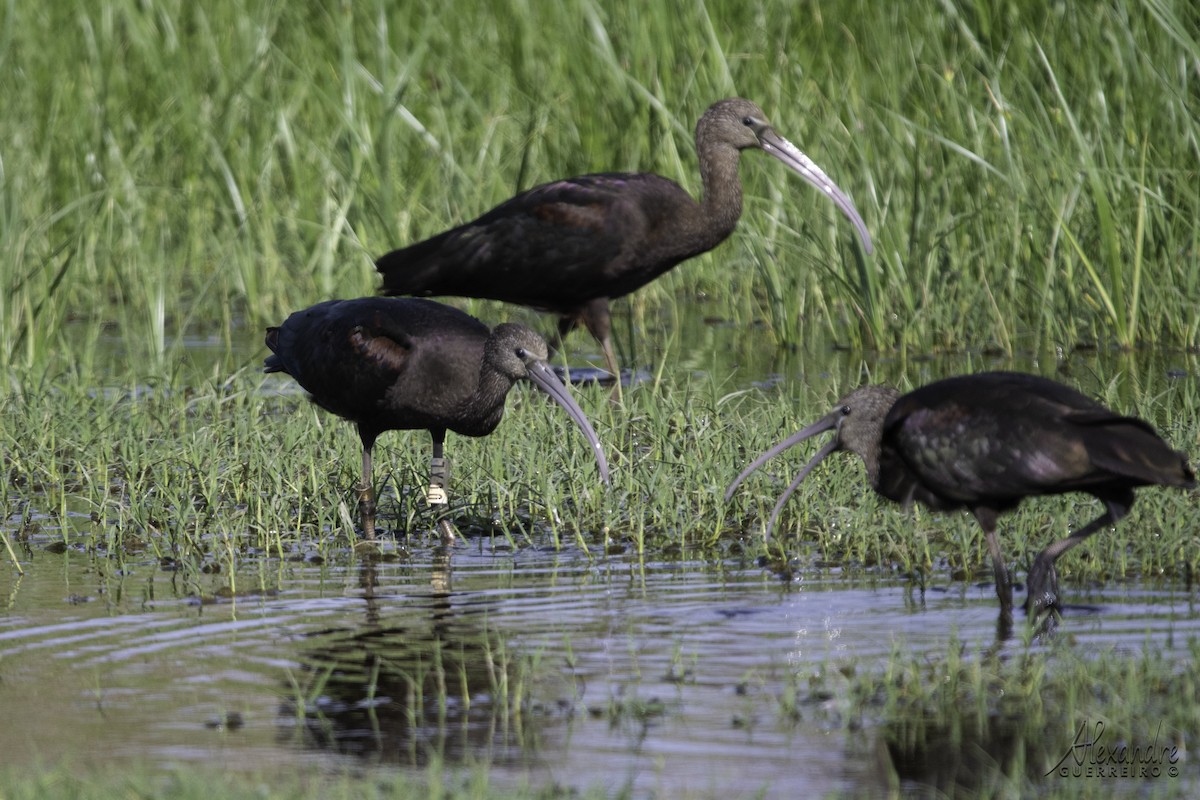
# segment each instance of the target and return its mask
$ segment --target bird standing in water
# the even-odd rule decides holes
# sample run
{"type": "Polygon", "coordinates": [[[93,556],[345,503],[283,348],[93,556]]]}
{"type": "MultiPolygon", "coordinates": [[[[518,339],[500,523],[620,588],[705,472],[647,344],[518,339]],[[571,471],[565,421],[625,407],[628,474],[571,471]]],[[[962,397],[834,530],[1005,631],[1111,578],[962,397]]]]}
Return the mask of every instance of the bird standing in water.
{"type": "Polygon", "coordinates": [[[447,471],[442,449],[447,430],[474,437],[490,435],[502,418],[506,396],[516,380],[528,379],[564,408],[588,438],[603,480],[608,483],[607,463],[597,435],[561,381],[547,364],[548,350],[545,340],[524,326],[503,323],[490,331],[482,322],[463,312],[430,300],[371,297],[351,300],[331,300],[294,313],[280,327],[267,328],[266,343],[273,354],[266,359],[264,372],[284,372],[294,377],[320,407],[356,423],[363,447],[360,507],[365,536],[374,539],[375,504],[372,483],[372,451],[376,438],[386,430],[428,429],[433,441],[432,478],[427,498],[431,504],[446,504],[447,471]]]}
{"type": "Polygon", "coordinates": [[[727,501],[741,482],[769,458],[814,435],[831,430],[836,433],[794,479],[776,503],[767,526],[768,537],[783,504],[818,462],[838,449],[861,456],[871,485],[881,496],[907,505],[915,500],[935,510],[970,509],[985,533],[1003,615],[1011,616],[1012,588],[996,534],[997,515],[1015,509],[1023,497],[1087,491],[1103,503],[1105,511],[1095,520],[1039,552],[1029,572],[1026,610],[1031,619],[1059,606],[1055,560],[1090,535],[1126,516],[1135,501],[1135,487],[1153,485],[1193,488],[1196,480],[1185,456],[1167,445],[1149,424],[1137,418],[1119,415],[1075,390],[1051,380],[1022,373],[994,372],[947,378],[902,395],[890,386],[863,386],[842,399],[831,413],[764,452],[733,481],[726,494],[727,501]]]}
{"type": "Polygon", "coordinates": [[[738,168],[741,150],[755,148],[777,158],[837,205],[856,227],[867,253],[873,249],[867,227],[849,197],[811,159],[775,131],[759,107],[750,101],[734,97],[714,103],[701,117],[694,133],[704,193],[698,203],[675,181],[650,173],[600,173],[552,182],[524,191],[472,221],[378,258],[376,267],[383,277],[384,295],[446,295],[501,300],[559,314],[559,339],[581,322],[601,345],[608,369],[619,379],[619,369],[612,345],[609,301],[633,292],[685,260],[710,250],[730,236],[742,213],[743,200],[738,168]]]}

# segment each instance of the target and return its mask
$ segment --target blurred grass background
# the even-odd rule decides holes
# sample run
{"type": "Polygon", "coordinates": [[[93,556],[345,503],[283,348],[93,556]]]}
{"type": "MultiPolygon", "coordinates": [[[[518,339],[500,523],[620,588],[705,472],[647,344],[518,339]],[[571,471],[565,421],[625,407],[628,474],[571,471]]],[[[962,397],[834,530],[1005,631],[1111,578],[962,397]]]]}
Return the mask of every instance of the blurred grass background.
{"type": "MultiPolygon", "coordinates": [[[[617,341],[650,340],[652,382],[617,415],[594,396],[582,397],[620,470],[611,495],[590,492],[591,468],[561,447],[544,473],[552,428],[506,425],[485,442],[455,439],[453,453],[478,468],[462,484],[464,503],[507,525],[551,524],[555,536],[616,531],[640,549],[650,540],[711,544],[730,526],[748,529],[779,487],[763,480],[730,509],[714,500],[746,459],[866,378],[911,386],[945,374],[916,359],[940,351],[976,353],[953,371],[994,365],[993,355],[1019,354],[1005,365],[1056,375],[1072,348],[1155,345],[1158,352],[1198,346],[1200,8],[1185,2],[1118,0],[1098,5],[997,3],[732,2],[399,3],[103,0],[36,5],[1,5],[0,66],[8,78],[0,124],[0,352],[5,360],[11,484],[33,489],[68,524],[72,502],[99,521],[109,547],[122,531],[174,530],[167,548],[187,549],[192,533],[232,524],[279,552],[285,538],[342,529],[339,503],[353,481],[357,447],[347,425],[307,408],[297,395],[264,398],[257,390],[261,331],[293,310],[326,298],[374,292],[373,256],[454,225],[539,182],[595,170],[656,170],[699,192],[692,133],[695,118],[718,97],[750,96],[854,198],[875,236],[876,254],[863,259],[847,222],[817,193],[751,151],[743,161],[747,211],[731,240],[617,304],[617,341]],[[697,340],[692,299],[704,299],[703,315],[764,326],[777,344],[837,343],[856,355],[831,368],[833,380],[795,388],[802,411],[781,420],[778,397],[748,398],[705,362],[668,370],[682,337],[697,340]],[[185,376],[183,364],[198,344],[217,354],[208,379],[185,376]],[[282,475],[277,463],[279,441],[310,455],[282,475]],[[337,452],[313,447],[314,428],[330,431],[337,452]],[[505,453],[527,452],[531,461],[507,471],[505,453]],[[554,486],[554,471],[588,477],[554,486]]],[[[1162,383],[1169,369],[1134,360],[1065,378],[1128,413],[1142,413],[1187,451],[1197,444],[1194,382],[1162,383]]],[[[924,537],[887,553],[868,525],[860,542],[820,544],[821,551],[864,563],[920,565],[929,558],[924,537]]],[[[784,513],[820,541],[830,490],[850,498],[864,490],[851,464],[840,482],[815,484],[784,513]]],[[[416,486],[424,470],[423,436],[401,437],[388,483],[416,486]]],[[[1151,559],[1155,572],[1192,567],[1182,533],[1151,559]]],[[[476,301],[466,305],[490,323],[530,312],[476,301]]],[[[978,537],[961,535],[959,562],[975,562],[978,537]]],[[[408,523],[420,509],[402,493],[395,518],[408,523]]],[[[780,375],[805,377],[783,346],[780,375]]]]}
{"type": "MultiPolygon", "coordinates": [[[[225,342],[252,336],[290,311],[328,297],[366,295],[377,286],[371,257],[474,217],[517,191],[543,181],[600,169],[656,171],[700,191],[691,133],[701,111],[718,98],[738,93],[760,102],[780,131],[801,146],[854,198],[876,238],[877,254],[858,262],[845,221],[813,191],[751,152],[741,168],[749,196],[743,222],[729,242],[634,295],[617,313],[651,313],[674,297],[702,293],[733,321],[765,320],[780,343],[821,335],[852,347],[1015,350],[1083,344],[1194,347],[1200,344],[1200,247],[1200,8],[1189,2],[1117,0],[1096,5],[918,0],[903,4],[718,0],[643,4],[632,2],[284,2],[115,0],[29,4],[8,0],[0,9],[0,68],[7,77],[0,121],[0,355],[14,366],[63,361],[83,370],[95,336],[118,336],[132,347],[132,361],[168,372],[173,352],[190,337],[225,342]]],[[[492,323],[515,312],[497,306],[479,312],[492,323]]]]}
{"type": "MultiPolygon", "coordinates": [[[[587,171],[652,170],[700,191],[692,138],[695,119],[719,97],[748,96],[853,197],[875,237],[876,253],[860,261],[850,226],[824,198],[754,152],[743,160],[747,212],[731,240],[614,306],[618,343],[644,339],[652,376],[614,410],[601,392],[577,391],[614,464],[614,487],[600,491],[588,456],[563,421],[540,413],[530,393],[514,392],[505,423],[487,440],[452,437],[455,509],[470,527],[524,544],[554,540],[599,553],[714,558],[762,550],[769,568],[903,573],[918,585],[988,576],[982,540],[970,516],[900,511],[872,498],[857,462],[833,458],[787,505],[770,549],[758,537],[762,520],[805,454],[780,459],[726,505],[720,494],[750,457],[824,411],[847,388],[869,378],[910,387],[952,372],[1003,366],[1055,375],[1123,411],[1149,418],[1177,448],[1198,452],[1197,393],[1194,353],[1200,342],[1200,7],[1188,0],[1111,0],[1094,4],[951,0],[796,2],[789,0],[339,2],[112,0],[0,4],[0,441],[5,557],[26,546],[81,547],[100,558],[168,560],[185,590],[218,565],[233,589],[269,557],[347,557],[360,452],[350,426],[312,407],[288,380],[258,377],[262,328],[315,301],[374,292],[372,257],[472,218],[525,187],[587,171]],[[729,355],[767,367],[739,383],[711,366],[729,355]],[[740,341],[690,319],[700,313],[757,329],[740,341]],[[199,346],[215,356],[211,374],[198,380],[183,366],[199,346]],[[816,342],[841,346],[817,366],[802,351],[816,342]],[[780,348],[761,355],[759,322],[780,348]]],[[[831,680],[862,707],[846,718],[877,722],[880,701],[929,727],[979,708],[977,724],[998,717],[984,697],[1068,698],[1028,717],[1031,741],[1109,679],[1147,723],[1187,729],[1191,671],[1119,653],[1111,670],[1086,653],[1071,670],[1000,660],[1001,678],[919,654],[881,665],[888,687],[875,687],[876,668],[831,680]]],[[[1083,581],[1189,581],[1200,567],[1194,493],[1146,490],[1130,518],[1076,550],[1059,566],[1068,592],[1083,581]]],[[[428,462],[424,433],[381,440],[384,525],[400,531],[401,547],[430,525],[418,494],[428,462]]],[[[169,787],[134,770],[80,789],[66,768],[1,779],[12,797],[212,794],[207,775],[169,787]]],[[[1094,517],[1095,503],[1081,496],[1033,500],[1004,522],[1002,537],[1018,571],[1065,527],[1094,517]]],[[[372,777],[343,786],[315,785],[311,796],[403,795],[372,777]]],[[[491,324],[527,311],[474,301],[465,305],[491,324]]],[[[310,792],[283,782],[254,796],[310,792]]],[[[243,797],[240,786],[218,786],[217,796],[243,797]]]]}

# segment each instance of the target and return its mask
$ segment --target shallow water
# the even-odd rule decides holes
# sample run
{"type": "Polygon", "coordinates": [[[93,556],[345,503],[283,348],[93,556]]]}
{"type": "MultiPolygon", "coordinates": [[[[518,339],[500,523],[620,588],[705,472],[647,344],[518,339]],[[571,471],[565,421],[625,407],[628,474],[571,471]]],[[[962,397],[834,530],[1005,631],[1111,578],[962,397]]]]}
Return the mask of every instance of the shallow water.
{"type": "MultiPolygon", "coordinates": [[[[165,768],[184,763],[243,770],[373,769],[420,773],[434,760],[453,765],[488,764],[492,783],[585,789],[599,785],[636,796],[787,797],[876,794],[886,788],[873,731],[846,732],[844,695],[820,688],[846,664],[879,671],[892,652],[944,654],[953,640],[972,651],[1024,647],[1011,641],[996,645],[997,600],[990,584],[933,583],[923,594],[904,579],[813,570],[787,582],[753,562],[648,561],[470,538],[448,559],[418,542],[407,560],[318,564],[263,559],[239,565],[236,599],[211,600],[230,580],[229,575],[181,576],[152,559],[117,561],[79,551],[51,552],[37,542],[21,555],[25,576],[0,569],[0,710],[0,763],[70,760],[81,767],[135,761],[165,768]]],[[[1139,652],[1148,645],[1183,661],[1200,628],[1195,591],[1168,583],[1067,587],[1065,630],[1075,648],[1139,652]]],[[[799,379],[853,384],[862,379],[863,357],[827,348],[817,353],[781,350],[725,326],[690,323],[678,339],[692,344],[674,360],[679,371],[724,370],[732,388],[777,388],[799,379]]],[[[1150,381],[1196,380],[1195,355],[1127,365],[1125,356],[1089,351],[1057,364],[1087,391],[1119,372],[1150,381]]],[[[1042,371],[1033,354],[1015,360],[965,355],[910,363],[874,362],[872,379],[902,374],[917,383],[943,375],[992,367],[1042,371]]],[[[256,335],[232,352],[216,347],[194,353],[197,380],[220,371],[221,358],[254,370],[263,354],[256,335]]],[[[577,334],[572,364],[598,360],[577,334]]],[[[1200,786],[1193,766],[1185,785],[1200,786]]]]}
{"type": "MultiPolygon", "coordinates": [[[[9,763],[71,758],[80,765],[126,759],[163,767],[189,762],[239,767],[421,769],[434,757],[452,764],[490,763],[492,781],[633,790],[633,794],[791,797],[884,789],[877,765],[843,730],[837,694],[803,699],[799,721],[785,713],[780,697],[790,687],[837,664],[881,665],[893,649],[943,654],[952,637],[974,650],[995,641],[997,606],[991,586],[952,584],[918,592],[900,580],[849,581],[834,574],[785,583],[752,563],[638,562],[627,557],[591,560],[583,554],[476,540],[459,546],[449,560],[429,549],[404,561],[335,566],[265,561],[241,572],[238,599],[202,604],[196,595],[224,584],[186,586],[154,562],[127,564],[121,575],[102,557],[34,551],[24,578],[4,577],[0,591],[7,604],[0,622],[0,706],[11,723],[0,727],[0,752],[9,763]]],[[[1080,648],[1161,646],[1169,654],[1200,633],[1196,595],[1167,587],[1129,586],[1072,591],[1064,625],[1080,648]]]]}

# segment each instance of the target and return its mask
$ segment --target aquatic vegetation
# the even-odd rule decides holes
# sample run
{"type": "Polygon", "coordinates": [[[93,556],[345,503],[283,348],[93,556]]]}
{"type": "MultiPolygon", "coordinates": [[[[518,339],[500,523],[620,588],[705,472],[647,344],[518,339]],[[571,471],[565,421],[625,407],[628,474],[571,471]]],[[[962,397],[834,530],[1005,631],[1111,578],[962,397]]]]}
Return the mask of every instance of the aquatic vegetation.
{"type": "MultiPolygon", "coordinates": [[[[1193,671],[1149,642],[1136,657],[1118,648],[1084,652],[1069,645],[1045,648],[1027,646],[1016,654],[973,650],[952,642],[944,653],[912,654],[896,649],[883,665],[846,662],[810,678],[792,693],[803,697],[838,696],[839,703],[814,705],[814,716],[830,719],[850,732],[851,749],[880,762],[888,784],[907,793],[934,791],[944,797],[1023,796],[1074,797],[1082,790],[1091,796],[1123,796],[1133,785],[1153,796],[1177,796],[1188,787],[1187,745],[1194,727],[1194,710],[1180,706],[1177,699],[1196,689],[1193,671]]],[[[1200,641],[1190,642],[1191,658],[1200,655],[1200,641]]]]}
{"type": "MultiPolygon", "coordinates": [[[[1194,13],[1186,3],[1117,1],[1098,9],[1060,6],[1029,13],[1011,2],[960,8],[933,1],[865,12],[852,1],[814,10],[777,0],[749,4],[720,1],[677,9],[577,0],[510,13],[478,2],[447,18],[439,2],[353,5],[335,12],[224,0],[199,8],[151,8],[118,0],[88,6],[10,7],[3,56],[22,77],[8,92],[0,140],[6,142],[0,203],[0,358],[25,363],[76,359],[99,330],[120,336],[143,362],[168,373],[179,341],[193,335],[225,343],[318,300],[370,294],[377,285],[372,258],[460,223],[537,183],[600,169],[654,171],[698,190],[692,135],[693,121],[714,100],[739,93],[752,98],[854,197],[877,247],[863,258],[822,198],[769,169],[744,169],[747,210],[733,239],[617,305],[615,339],[633,341],[628,320],[707,296],[741,324],[763,320],[777,342],[800,344],[821,335],[858,348],[1027,348],[1089,344],[1198,346],[1200,325],[1192,311],[1200,286],[1200,201],[1194,168],[1200,123],[1190,109],[1189,65],[1197,58],[1194,13]]],[[[473,303],[469,311],[496,320],[495,304],[473,303]]]]}
{"type": "MultiPolygon", "coordinates": [[[[726,505],[722,490],[754,454],[865,381],[910,388],[950,374],[1006,367],[1053,377],[1152,423],[1175,448],[1199,455],[1200,193],[1196,179],[1195,11],[1187,2],[1115,0],[1100,6],[924,3],[865,8],[860,2],[548,3],[360,3],[102,3],[5,4],[0,60],[11,75],[0,125],[0,590],[10,608],[36,585],[16,571],[37,561],[85,578],[52,585],[47,613],[145,623],[159,602],[239,628],[290,591],[293,568],[352,563],[421,571],[437,525],[424,502],[425,436],[395,437],[378,448],[381,548],[355,550],[356,442],[301,395],[261,376],[262,330],[297,307],[376,291],[373,257],[464,221],[535,183],[605,168],[657,172],[698,191],[691,124],[715,98],[749,95],[854,197],[876,246],[868,257],[823,200],[773,170],[743,169],[747,206],[735,237],[615,305],[613,339],[621,362],[640,369],[618,406],[587,385],[573,392],[609,448],[613,489],[592,492],[576,478],[595,471],[589,452],[540,445],[576,435],[528,391],[514,390],[505,424],[486,442],[456,441],[454,515],[467,543],[459,557],[573,551],[590,585],[637,595],[649,563],[704,564],[715,584],[750,573],[757,586],[751,608],[717,607],[761,638],[794,636],[831,618],[811,609],[757,630],[754,615],[829,582],[881,588],[892,626],[927,621],[930,598],[962,599],[962,616],[989,573],[983,541],[970,517],[885,508],[866,491],[853,463],[830,464],[788,505],[768,546],[760,526],[793,469],[781,462],[726,505]]],[[[934,743],[1006,743],[981,792],[1068,794],[1079,787],[1029,779],[1096,712],[1141,743],[1158,720],[1192,750],[1197,694],[1185,670],[1197,653],[1177,642],[1163,656],[1126,630],[1115,648],[1075,647],[1070,627],[1046,654],[1031,642],[997,656],[942,645],[839,661],[824,630],[821,668],[778,659],[710,685],[707,651],[670,640],[690,631],[627,628],[599,613],[600,637],[634,653],[649,636],[671,652],[618,693],[565,626],[562,663],[537,663],[570,700],[600,684],[585,706],[554,709],[556,722],[640,734],[675,722],[705,690],[733,697],[737,709],[716,726],[749,749],[816,730],[865,760],[886,751],[882,791],[934,743]],[[1028,733],[1039,720],[1050,734],[1039,744],[1028,733]]],[[[447,765],[436,752],[426,765],[397,772],[324,770],[216,777],[202,766],[5,765],[2,796],[327,797],[634,796],[632,778],[608,791],[570,784],[501,786],[489,764],[447,765]]],[[[1057,565],[1073,597],[1089,587],[1187,592],[1200,566],[1196,494],[1146,490],[1128,520],[1057,565]]],[[[460,684],[520,742],[536,703],[527,672],[547,646],[516,658],[504,643],[477,636],[469,667],[425,638],[409,652],[387,640],[375,652],[420,688],[419,723],[456,713],[437,681],[460,684]],[[496,667],[482,681],[475,658],[496,667]]],[[[1004,532],[1020,576],[1051,532],[1087,522],[1092,509],[1033,500],[1004,532]]],[[[102,666],[57,678],[52,699],[70,704],[70,719],[107,712],[102,666]]],[[[311,682],[271,683],[274,703],[318,730],[330,720],[317,669],[311,682]]],[[[214,709],[210,735],[232,754],[255,721],[236,707],[214,709]]],[[[540,323],[536,313],[473,301],[463,306],[484,321],[540,323]]],[[[512,579],[500,567],[465,594],[475,601],[512,579]]],[[[362,590],[318,574],[324,599],[362,590]]],[[[7,648],[0,658],[0,687],[20,684],[7,648]]],[[[307,626],[260,631],[266,642],[311,632],[307,626]]],[[[601,359],[586,349],[562,356],[572,366],[601,359]]],[[[1160,781],[1135,792],[1170,795],[1179,785],[1160,781]]]]}

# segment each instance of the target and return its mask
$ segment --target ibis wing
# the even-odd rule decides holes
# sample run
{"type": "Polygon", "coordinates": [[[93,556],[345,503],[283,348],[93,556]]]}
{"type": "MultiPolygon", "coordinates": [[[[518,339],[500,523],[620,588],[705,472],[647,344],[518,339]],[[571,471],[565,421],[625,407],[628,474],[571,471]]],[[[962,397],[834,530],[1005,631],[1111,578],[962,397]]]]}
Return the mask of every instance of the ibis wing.
{"type": "Polygon", "coordinates": [[[1162,441],[1147,422],[1118,415],[1074,389],[1044,378],[1016,373],[985,373],[952,378],[926,385],[898,400],[885,423],[884,443],[895,447],[924,486],[944,497],[964,502],[989,501],[1003,503],[1026,495],[1103,489],[1115,483],[1164,483],[1187,486],[1193,478],[1185,460],[1162,441]]]}
{"type": "Polygon", "coordinates": [[[1194,475],[1184,455],[1170,447],[1147,422],[1135,417],[1089,415],[1073,418],[1071,422],[1087,450],[1095,474],[1094,479],[1118,479],[1134,485],[1161,484],[1188,487],[1194,486],[1194,475]]]}
{"type": "Polygon", "coordinates": [[[885,423],[884,441],[900,453],[923,487],[947,501],[969,504],[984,499],[1000,502],[1047,491],[1068,491],[1093,470],[1087,449],[1063,419],[1073,413],[1091,413],[1104,407],[1053,381],[1010,373],[986,373],[953,378],[929,384],[902,397],[894,406],[885,423]]]}
{"type": "Polygon", "coordinates": [[[587,176],[541,185],[510,199],[475,220],[408,247],[385,254],[375,264],[384,277],[383,291],[388,294],[451,295],[497,299],[566,313],[596,297],[617,297],[633,289],[627,269],[634,253],[645,254],[647,236],[657,223],[653,209],[687,196],[677,184],[654,175],[604,174],[587,176]],[[631,184],[642,191],[630,192],[631,184]]]}
{"type": "Polygon", "coordinates": [[[462,311],[423,299],[374,298],[324,302],[294,313],[280,327],[268,333],[267,343],[274,351],[266,364],[267,370],[288,372],[325,409],[350,419],[366,419],[363,409],[375,405],[404,409],[421,404],[429,393],[456,395],[470,392],[477,383],[484,341],[488,335],[488,327],[462,311]]]}

